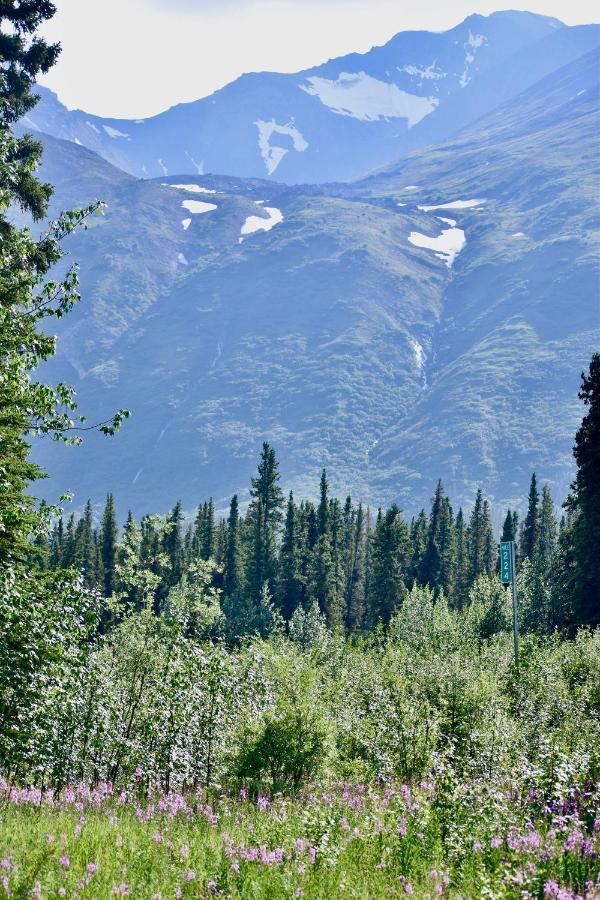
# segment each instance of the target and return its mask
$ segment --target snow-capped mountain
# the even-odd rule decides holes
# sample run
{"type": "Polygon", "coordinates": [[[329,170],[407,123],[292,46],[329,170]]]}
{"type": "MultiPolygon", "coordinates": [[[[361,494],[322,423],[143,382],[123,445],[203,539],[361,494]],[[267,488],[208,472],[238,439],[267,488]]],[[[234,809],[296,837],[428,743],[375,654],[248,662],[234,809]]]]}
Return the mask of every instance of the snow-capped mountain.
{"type": "Polygon", "coordinates": [[[221,509],[235,491],[243,495],[263,439],[276,445],[286,484],[301,496],[310,496],[325,465],[337,495],[345,491],[373,506],[397,501],[410,513],[427,503],[438,476],[457,503],[469,503],[480,484],[500,509],[526,495],[532,469],[563,498],[573,474],[571,444],[582,413],[577,394],[579,375],[600,343],[598,304],[598,51],[591,51],[522,92],[449,140],[414,153],[364,180],[341,184],[288,186],[265,179],[188,175],[140,179],[121,172],[85,147],[46,137],[41,176],[56,186],[50,214],[102,197],[107,213],[68,240],[74,259],[81,263],[82,303],[57,324],[59,353],[44,369],[49,380],[73,383],[82,408],[102,421],[112,409],[127,405],[135,413],[115,442],[92,436],[82,454],[49,441],[36,443],[36,459],[53,474],[42,486],[49,501],[73,488],[78,506],[113,489],[121,510],[166,510],[179,496],[188,510],[211,493],[221,509]]]}
{"type": "Polygon", "coordinates": [[[442,33],[403,32],[365,54],[351,54],[296,74],[248,73],[207,98],[176,106],[152,118],[137,120],[108,119],[66,109],[52,92],[40,87],[41,100],[24,125],[90,148],[123,170],[139,177],[215,173],[274,179],[288,184],[347,180],[381,167],[420,147],[442,140],[597,45],[600,39],[597,26],[566,27],[558,20],[525,12],[499,12],[489,16],[473,15],[451,30],[442,33]]]}

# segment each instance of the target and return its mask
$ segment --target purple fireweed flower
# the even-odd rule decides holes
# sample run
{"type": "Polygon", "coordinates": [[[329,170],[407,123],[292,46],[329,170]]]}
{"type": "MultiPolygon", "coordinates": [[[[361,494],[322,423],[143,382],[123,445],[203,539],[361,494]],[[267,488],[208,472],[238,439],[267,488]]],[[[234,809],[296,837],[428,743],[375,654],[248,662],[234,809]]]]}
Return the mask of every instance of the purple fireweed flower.
{"type": "Polygon", "coordinates": [[[33,887],[31,891],[31,897],[35,900],[41,900],[41,882],[36,882],[33,887]]]}
{"type": "Polygon", "coordinates": [[[11,896],[10,886],[8,876],[4,875],[1,879],[1,883],[4,891],[7,896],[11,896]]]}
{"type": "Polygon", "coordinates": [[[407,882],[404,887],[405,893],[408,895],[412,895],[414,894],[414,890],[412,884],[409,882],[407,882]]]}
{"type": "Polygon", "coordinates": [[[259,796],[257,800],[257,805],[260,811],[263,812],[269,807],[270,803],[267,798],[263,796],[259,796]]]}
{"type": "Polygon", "coordinates": [[[87,875],[92,876],[97,872],[98,868],[97,864],[92,862],[92,863],[88,864],[87,869],[87,875]]]}
{"type": "Polygon", "coordinates": [[[308,853],[310,864],[315,864],[317,851],[315,847],[311,846],[309,849],[308,853]]]}
{"type": "Polygon", "coordinates": [[[66,896],[66,890],[64,886],[60,886],[62,887],[59,887],[58,892],[59,896],[66,896]]]}
{"type": "Polygon", "coordinates": [[[305,843],[303,839],[299,838],[296,838],[295,843],[295,847],[296,853],[301,856],[304,852],[305,847],[305,843]]]}
{"type": "Polygon", "coordinates": [[[217,884],[214,880],[210,880],[207,885],[208,889],[212,892],[216,892],[217,888],[217,884]]]}
{"type": "Polygon", "coordinates": [[[183,845],[180,850],[180,855],[182,859],[183,860],[184,860],[188,859],[189,855],[189,848],[187,845],[183,845]]]}
{"type": "Polygon", "coordinates": [[[194,870],[191,869],[187,871],[186,876],[186,880],[187,882],[191,882],[195,880],[196,878],[196,874],[194,870]]]}
{"type": "Polygon", "coordinates": [[[62,866],[66,868],[70,868],[70,860],[68,856],[64,855],[62,856],[61,856],[59,861],[62,866]]]}

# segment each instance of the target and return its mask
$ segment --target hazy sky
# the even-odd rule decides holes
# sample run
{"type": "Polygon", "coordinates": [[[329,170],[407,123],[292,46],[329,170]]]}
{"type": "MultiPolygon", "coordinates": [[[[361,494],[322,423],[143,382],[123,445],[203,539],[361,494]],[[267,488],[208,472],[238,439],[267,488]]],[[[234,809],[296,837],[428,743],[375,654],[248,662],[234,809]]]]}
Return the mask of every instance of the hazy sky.
{"type": "Polygon", "coordinates": [[[55,0],[59,12],[46,27],[46,34],[64,46],[59,62],[44,80],[70,108],[79,107],[98,115],[138,118],[154,114],[178,102],[195,100],[212,92],[244,72],[266,70],[292,72],[352,51],[364,52],[374,45],[384,43],[396,32],[408,29],[446,30],[474,12],[487,13],[507,7],[525,9],[557,17],[570,25],[598,20],[591,0],[532,0],[524,5],[483,0],[427,0],[418,4],[411,0],[55,0]]]}

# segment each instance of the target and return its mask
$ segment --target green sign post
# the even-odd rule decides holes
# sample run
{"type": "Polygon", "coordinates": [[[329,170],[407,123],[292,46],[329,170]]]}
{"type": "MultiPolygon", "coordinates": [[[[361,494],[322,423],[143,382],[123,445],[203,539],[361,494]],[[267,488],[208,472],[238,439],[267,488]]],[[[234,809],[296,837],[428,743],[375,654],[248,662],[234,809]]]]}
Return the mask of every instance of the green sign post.
{"type": "Polygon", "coordinates": [[[518,616],[517,593],[516,570],[516,553],[514,541],[500,542],[500,570],[502,583],[505,585],[511,585],[512,589],[513,625],[514,648],[515,662],[518,669],[519,663],[519,629],[518,616]]]}
{"type": "Polygon", "coordinates": [[[507,585],[512,583],[512,555],[511,546],[513,542],[501,542],[500,547],[500,563],[501,579],[503,584],[507,585]]]}

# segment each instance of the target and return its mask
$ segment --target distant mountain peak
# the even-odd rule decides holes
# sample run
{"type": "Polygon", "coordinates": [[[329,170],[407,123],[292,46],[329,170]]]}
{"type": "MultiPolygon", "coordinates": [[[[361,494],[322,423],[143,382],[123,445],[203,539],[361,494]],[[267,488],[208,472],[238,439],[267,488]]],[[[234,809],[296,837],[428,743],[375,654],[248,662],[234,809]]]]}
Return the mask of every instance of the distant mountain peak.
{"type": "Polygon", "coordinates": [[[208,97],[176,106],[146,120],[121,120],[94,116],[80,110],[68,111],[51,92],[42,92],[42,102],[32,111],[25,125],[86,146],[120,168],[142,178],[210,172],[245,177],[267,177],[291,183],[339,181],[360,177],[428,144],[445,139],[545,75],[596,46],[599,39],[592,26],[574,30],[553,18],[509,9],[484,16],[476,13],[446,32],[413,31],[396,33],[389,41],[362,54],[352,53],[291,75],[268,72],[245,74],[208,97]]]}

